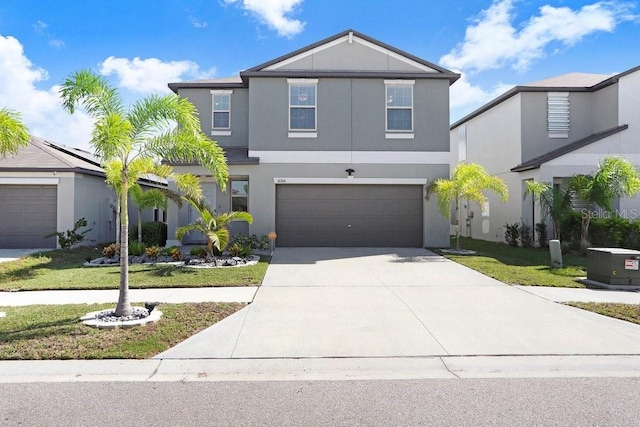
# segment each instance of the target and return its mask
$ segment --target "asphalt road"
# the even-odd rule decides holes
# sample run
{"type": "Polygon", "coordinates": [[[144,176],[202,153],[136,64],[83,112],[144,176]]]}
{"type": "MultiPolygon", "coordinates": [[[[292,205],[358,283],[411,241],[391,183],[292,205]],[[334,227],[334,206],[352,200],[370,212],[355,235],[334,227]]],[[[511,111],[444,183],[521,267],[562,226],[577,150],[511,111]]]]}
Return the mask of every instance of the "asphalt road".
{"type": "Polygon", "coordinates": [[[105,426],[124,425],[147,426],[239,426],[249,425],[272,426],[388,426],[392,425],[517,426],[545,425],[554,426],[633,426],[640,425],[640,378],[553,378],[549,379],[475,379],[388,381],[340,381],[220,382],[52,383],[0,384],[0,426],[105,426]]]}

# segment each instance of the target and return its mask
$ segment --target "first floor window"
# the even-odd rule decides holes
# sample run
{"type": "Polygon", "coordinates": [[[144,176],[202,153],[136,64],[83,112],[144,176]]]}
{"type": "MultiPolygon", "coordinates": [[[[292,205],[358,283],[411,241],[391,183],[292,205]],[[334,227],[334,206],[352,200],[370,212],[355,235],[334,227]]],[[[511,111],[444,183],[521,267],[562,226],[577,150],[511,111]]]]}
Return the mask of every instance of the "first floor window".
{"type": "Polygon", "coordinates": [[[231,211],[248,211],[248,201],[249,183],[248,179],[231,179],[231,211]]]}
{"type": "Polygon", "coordinates": [[[299,79],[289,79],[289,129],[293,131],[311,131],[316,130],[316,110],[317,104],[316,93],[316,89],[317,80],[299,79]]]}
{"type": "Polygon", "coordinates": [[[386,88],[386,131],[413,131],[413,84],[399,84],[395,83],[391,84],[387,83],[386,88]]]}

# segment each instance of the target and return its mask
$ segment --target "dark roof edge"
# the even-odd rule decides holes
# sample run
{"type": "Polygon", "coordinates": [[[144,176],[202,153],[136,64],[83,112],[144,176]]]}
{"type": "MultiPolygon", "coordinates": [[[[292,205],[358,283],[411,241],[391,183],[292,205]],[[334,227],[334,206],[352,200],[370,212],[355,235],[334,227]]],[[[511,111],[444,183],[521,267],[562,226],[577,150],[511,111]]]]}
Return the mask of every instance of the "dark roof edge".
{"type": "Polygon", "coordinates": [[[181,82],[169,83],[168,86],[173,92],[177,94],[179,89],[190,88],[199,88],[222,89],[229,89],[244,88],[248,87],[248,83],[228,83],[206,82],[202,82],[192,81],[190,82],[181,82]]]}
{"type": "Polygon", "coordinates": [[[524,85],[520,86],[516,86],[508,91],[455,122],[450,127],[450,131],[455,128],[476,117],[518,93],[523,92],[547,92],[551,91],[558,92],[594,92],[618,82],[620,78],[640,70],[640,65],[615,75],[605,80],[590,87],[580,87],[528,86],[524,85]]]}
{"type": "Polygon", "coordinates": [[[539,168],[542,164],[583,147],[625,130],[628,128],[628,124],[624,124],[599,132],[590,135],[586,137],[544,154],[521,164],[511,169],[511,172],[521,172],[539,168]]]}
{"type": "Polygon", "coordinates": [[[331,78],[395,78],[428,79],[449,79],[451,84],[460,78],[460,74],[454,73],[439,73],[417,72],[378,71],[367,72],[365,71],[342,71],[320,70],[279,70],[277,71],[249,71],[241,73],[243,78],[248,77],[280,78],[281,77],[308,77],[331,78]]]}

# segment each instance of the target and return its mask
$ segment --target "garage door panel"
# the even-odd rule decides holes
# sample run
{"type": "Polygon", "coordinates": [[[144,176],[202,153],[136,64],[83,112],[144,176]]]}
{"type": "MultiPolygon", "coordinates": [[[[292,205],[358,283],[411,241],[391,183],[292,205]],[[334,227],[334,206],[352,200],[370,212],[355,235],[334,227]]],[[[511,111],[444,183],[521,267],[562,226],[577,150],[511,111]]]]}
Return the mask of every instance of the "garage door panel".
{"type": "Polygon", "coordinates": [[[44,238],[44,236],[56,231],[57,223],[57,186],[16,185],[0,185],[0,200],[2,200],[2,209],[0,209],[0,247],[7,248],[54,248],[56,244],[55,237],[44,238]]]}
{"type": "Polygon", "coordinates": [[[422,245],[423,212],[422,207],[422,186],[377,185],[277,185],[276,217],[277,245],[282,246],[379,246],[418,247],[422,245]]]}

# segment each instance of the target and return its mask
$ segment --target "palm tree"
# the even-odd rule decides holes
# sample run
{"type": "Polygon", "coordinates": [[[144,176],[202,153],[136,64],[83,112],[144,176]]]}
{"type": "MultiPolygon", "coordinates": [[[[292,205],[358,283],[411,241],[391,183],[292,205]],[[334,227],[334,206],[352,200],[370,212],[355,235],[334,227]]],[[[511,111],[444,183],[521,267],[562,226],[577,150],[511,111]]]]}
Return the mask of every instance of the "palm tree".
{"type": "Polygon", "coordinates": [[[181,239],[187,234],[193,231],[201,232],[205,236],[207,243],[207,257],[215,260],[214,248],[221,252],[227,247],[230,238],[228,227],[231,222],[240,221],[245,221],[251,224],[254,218],[247,212],[239,211],[235,211],[218,215],[207,205],[201,201],[195,201],[185,196],[185,200],[195,208],[200,217],[194,222],[185,226],[179,227],[176,231],[176,238],[181,239]]]}
{"type": "Polygon", "coordinates": [[[460,251],[459,241],[460,229],[460,200],[465,199],[476,202],[481,205],[485,204],[487,200],[484,192],[488,190],[492,191],[499,195],[502,201],[506,202],[508,195],[508,188],[501,178],[489,175],[481,165],[473,163],[460,163],[453,171],[451,179],[438,179],[431,184],[427,189],[427,197],[432,193],[436,193],[438,206],[441,213],[445,218],[450,218],[451,214],[451,204],[455,202],[456,228],[456,245],[457,251],[460,251]]]}
{"type": "Polygon", "coordinates": [[[570,187],[566,185],[562,186],[555,186],[545,182],[537,181],[526,181],[526,186],[524,198],[531,195],[534,201],[539,203],[543,218],[550,218],[553,225],[553,236],[558,239],[560,238],[561,226],[562,221],[571,213],[572,209],[571,199],[572,191],[570,187]]]}
{"type": "Polygon", "coordinates": [[[569,183],[572,190],[586,203],[586,207],[582,213],[581,228],[581,249],[586,249],[588,245],[588,232],[593,208],[598,206],[609,212],[613,211],[612,204],[615,199],[625,196],[629,197],[640,193],[640,176],[634,165],[624,158],[613,156],[603,158],[592,175],[577,174],[571,177],[569,183]]]}
{"type": "Polygon", "coordinates": [[[179,194],[168,189],[158,188],[153,188],[146,191],[143,191],[140,185],[135,185],[130,188],[131,201],[137,206],[137,234],[138,242],[142,242],[142,210],[150,208],[158,208],[167,209],[168,199],[172,201],[180,208],[182,205],[182,199],[179,194]]]}
{"type": "MultiPolygon", "coordinates": [[[[221,188],[225,190],[228,177],[228,170],[223,150],[202,133],[196,109],[189,101],[174,94],[164,96],[152,95],[136,101],[130,109],[126,110],[117,90],[109,85],[106,79],[84,69],[73,74],[63,82],[60,92],[64,109],[72,115],[78,107],[83,107],[90,116],[96,120],[90,142],[97,157],[101,159],[109,182],[119,187],[118,196],[120,200],[120,282],[118,303],[115,312],[115,316],[127,316],[133,312],[129,301],[128,252],[128,209],[127,203],[129,188],[135,184],[142,175],[150,173],[167,178],[172,172],[169,166],[160,164],[161,160],[180,162],[197,162],[210,172],[221,188]]],[[[178,189],[200,199],[202,192],[198,178],[188,174],[173,174],[178,189]]]]}
{"type": "Polygon", "coordinates": [[[9,154],[16,154],[21,147],[27,147],[30,141],[30,137],[27,129],[21,121],[20,114],[12,110],[5,108],[0,108],[0,159],[4,158],[9,154]]]}

